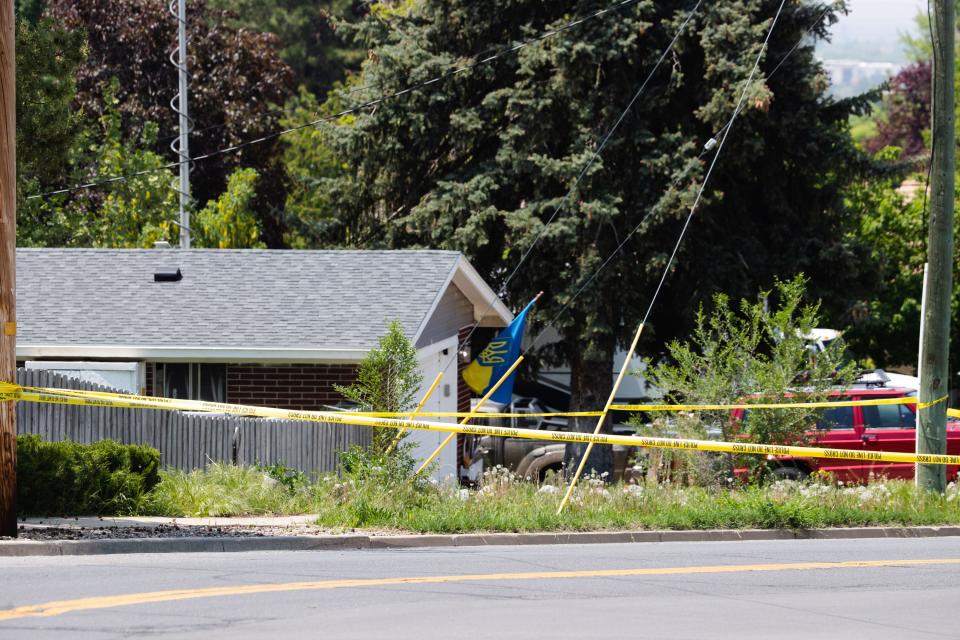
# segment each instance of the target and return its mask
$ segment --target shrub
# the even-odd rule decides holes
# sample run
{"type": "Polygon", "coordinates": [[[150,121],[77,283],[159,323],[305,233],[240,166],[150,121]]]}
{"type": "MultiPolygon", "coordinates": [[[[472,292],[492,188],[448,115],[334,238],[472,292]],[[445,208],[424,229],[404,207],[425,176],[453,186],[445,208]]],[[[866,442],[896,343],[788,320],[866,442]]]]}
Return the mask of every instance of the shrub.
{"type": "Polygon", "coordinates": [[[140,445],[124,445],[112,440],[106,440],[91,444],[82,444],[70,441],[56,442],[44,442],[38,435],[19,435],[17,439],[17,490],[18,510],[21,515],[116,515],[133,513],[139,510],[148,492],[159,483],[159,450],[140,445]]]}
{"type": "MultiPolygon", "coordinates": [[[[357,404],[362,410],[380,412],[401,412],[416,406],[416,394],[422,383],[416,347],[406,336],[399,321],[394,320],[389,323],[387,333],[379,339],[378,346],[371,350],[360,364],[356,381],[350,386],[335,385],[335,389],[347,399],[357,404]]],[[[398,444],[398,433],[395,429],[374,427],[370,449],[374,457],[391,453],[398,444]]]]}
{"type": "MultiPolygon", "coordinates": [[[[792,403],[824,401],[833,386],[846,387],[857,376],[853,363],[844,363],[844,347],[837,339],[822,353],[811,353],[807,337],[819,323],[819,303],[805,304],[805,278],[799,275],[790,280],[777,282],[773,290],[761,292],[756,301],[744,299],[735,307],[725,295],[714,295],[712,310],[708,313],[701,307],[696,317],[696,327],[691,337],[684,341],[675,340],[667,345],[668,358],[649,367],[644,374],[652,385],[662,390],[668,400],[682,404],[728,404],[736,402],[792,403]]],[[[659,416],[649,428],[636,418],[643,434],[705,438],[711,430],[718,431],[724,441],[737,440],[770,444],[796,444],[805,442],[805,432],[815,423],[820,412],[814,409],[751,410],[749,421],[732,421],[728,410],[721,410],[659,416]]],[[[659,458],[669,462],[660,465],[681,480],[694,484],[709,484],[730,476],[734,467],[750,467],[753,478],[762,479],[769,471],[767,458],[759,456],[734,457],[681,451],[658,453],[659,458]]]]}

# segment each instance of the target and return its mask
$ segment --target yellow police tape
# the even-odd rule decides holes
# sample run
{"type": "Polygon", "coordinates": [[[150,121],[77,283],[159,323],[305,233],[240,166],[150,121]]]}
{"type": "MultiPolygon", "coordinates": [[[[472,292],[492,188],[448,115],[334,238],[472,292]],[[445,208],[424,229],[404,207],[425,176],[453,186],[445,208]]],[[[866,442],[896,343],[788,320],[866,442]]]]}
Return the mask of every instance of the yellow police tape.
{"type": "Polygon", "coordinates": [[[805,408],[820,408],[917,404],[919,409],[926,409],[947,401],[949,396],[945,395],[933,401],[920,403],[916,397],[879,398],[875,399],[813,402],[779,403],[757,403],[717,404],[711,405],[697,404],[681,405],[683,404],[657,405],[653,404],[611,405],[610,409],[620,411],[694,411],[717,410],[750,409],[782,409],[805,408]]]}
{"type": "MultiPolygon", "coordinates": [[[[948,401],[949,396],[945,395],[931,402],[918,402],[917,397],[906,397],[851,400],[781,403],[689,404],[635,404],[611,405],[609,410],[625,412],[648,411],[652,412],[681,411],[703,411],[747,409],[794,409],[850,407],[859,406],[904,405],[918,404],[918,409],[926,409],[948,401]]],[[[513,413],[505,412],[416,412],[417,417],[492,419],[546,417],[600,417],[603,411],[570,412],[513,413]]],[[[0,382],[0,398],[20,389],[80,397],[145,398],[156,400],[167,400],[169,399],[104,392],[25,387],[0,382]]],[[[408,418],[414,416],[414,412],[379,412],[349,411],[353,415],[383,418],[408,418]]],[[[947,408],[947,414],[952,417],[960,417],[960,410],[947,408]]]]}
{"type": "Polygon", "coordinates": [[[873,462],[888,462],[960,465],[960,456],[836,449],[817,447],[736,443],[717,441],[615,435],[539,430],[373,417],[350,412],[303,411],[209,402],[71,390],[26,387],[0,382],[0,399],[86,406],[199,411],[237,415],[344,424],[373,427],[508,437],[546,441],[604,444],[637,447],[708,451],[724,453],[836,459],[852,459],[873,462]]]}

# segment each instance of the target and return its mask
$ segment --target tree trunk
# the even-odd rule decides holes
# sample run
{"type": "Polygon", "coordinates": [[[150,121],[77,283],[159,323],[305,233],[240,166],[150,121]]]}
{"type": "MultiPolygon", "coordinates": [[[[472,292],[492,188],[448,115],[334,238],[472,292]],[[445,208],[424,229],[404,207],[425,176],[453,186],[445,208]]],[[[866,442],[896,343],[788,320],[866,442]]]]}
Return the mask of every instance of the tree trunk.
{"type": "MultiPolygon", "coordinates": [[[[613,386],[613,369],[614,344],[612,339],[598,348],[591,348],[588,356],[579,351],[570,353],[571,379],[571,394],[570,411],[594,411],[603,409],[613,386]]],[[[613,480],[613,456],[612,445],[595,445],[584,468],[584,475],[594,472],[599,475],[606,473],[605,480],[609,482],[613,480]]],[[[566,443],[564,459],[564,467],[567,478],[572,478],[587,448],[586,443],[566,443]]],[[[573,425],[575,432],[594,433],[598,418],[573,418],[573,425]]],[[[612,433],[613,416],[607,416],[600,433],[612,433]]]]}

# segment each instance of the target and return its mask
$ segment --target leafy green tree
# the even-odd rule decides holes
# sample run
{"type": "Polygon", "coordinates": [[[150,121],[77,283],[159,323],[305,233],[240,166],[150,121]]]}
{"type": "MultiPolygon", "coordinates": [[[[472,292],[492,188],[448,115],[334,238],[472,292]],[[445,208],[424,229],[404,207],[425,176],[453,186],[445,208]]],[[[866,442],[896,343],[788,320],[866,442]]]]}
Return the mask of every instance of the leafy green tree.
{"type": "MultiPolygon", "coordinates": [[[[545,223],[689,11],[689,3],[645,1],[437,83],[330,126],[328,140],[346,168],[327,187],[339,216],[329,241],[370,246],[461,249],[497,288],[542,231],[542,238],[508,289],[508,301],[519,305],[541,290],[548,291],[539,318],[552,318],[630,231],[640,229],[623,251],[557,321],[562,339],[540,355],[571,364],[572,410],[601,407],[609,392],[614,349],[628,339],[649,301],[710,158],[699,150],[728,121],[779,3],[773,0],[737,0],[705,4],[672,54],[548,230],[545,223]]],[[[845,302],[859,285],[858,248],[846,239],[841,188],[865,162],[848,137],[848,118],[863,102],[835,102],[826,95],[827,81],[808,38],[769,79],[764,81],[814,22],[813,38],[824,38],[837,13],[819,4],[786,3],[749,96],[645,334],[647,349],[688,329],[694,320],[689,310],[721,289],[740,297],[770,284],[777,274],[809,273],[816,296],[845,302]]],[[[546,4],[527,0],[479,4],[462,0],[424,0],[382,10],[379,4],[354,29],[354,36],[371,52],[362,69],[362,84],[375,87],[348,97],[354,103],[400,89],[471,61],[473,54],[520,40],[598,9],[595,1],[571,0],[546,4]]],[[[579,429],[593,429],[593,421],[579,421],[579,429]]]]}
{"type": "MultiPolygon", "coordinates": [[[[851,326],[844,334],[853,353],[877,366],[886,368],[913,367],[917,362],[918,355],[922,294],[923,267],[926,260],[927,222],[930,202],[924,203],[925,174],[916,174],[911,182],[902,183],[899,176],[880,177],[851,184],[846,195],[848,209],[858,226],[850,232],[871,247],[867,265],[875,273],[877,284],[868,295],[855,300],[847,320],[851,326]]],[[[955,264],[954,285],[951,314],[953,326],[960,326],[960,264],[955,264]]],[[[960,362],[960,339],[952,339],[950,346],[950,362],[960,362]]],[[[888,161],[897,160],[900,150],[892,148],[881,152],[879,157],[888,161]]],[[[960,382],[954,373],[950,384],[955,388],[960,382]]],[[[954,231],[960,234],[960,221],[954,231]]]]}
{"type": "Polygon", "coordinates": [[[357,70],[366,52],[362,49],[344,42],[337,32],[338,21],[354,21],[365,13],[369,3],[357,0],[211,0],[210,5],[229,13],[231,17],[227,23],[233,27],[276,33],[281,43],[280,56],[293,69],[298,83],[317,96],[324,96],[336,82],[343,80],[350,71],[357,70]]]}
{"type": "Polygon", "coordinates": [[[115,83],[106,90],[104,111],[96,127],[81,129],[70,150],[67,172],[70,182],[79,183],[95,180],[100,176],[128,175],[144,172],[127,180],[113,182],[95,190],[79,191],[48,198],[26,200],[24,210],[18,210],[18,242],[25,246],[148,247],[158,240],[174,241],[179,232],[173,222],[178,207],[173,173],[163,168],[167,161],[149,149],[156,140],[157,126],[149,123],[143,129],[139,139],[127,142],[123,135],[115,83]]]}
{"type": "MultiPolygon", "coordinates": [[[[834,340],[823,353],[813,354],[805,337],[819,324],[819,304],[804,303],[805,281],[802,275],[787,281],[778,281],[772,291],[762,291],[755,302],[743,298],[735,309],[726,295],[716,294],[709,314],[702,305],[696,316],[696,326],[689,339],[671,341],[667,346],[667,359],[648,367],[645,373],[647,380],[662,390],[669,401],[683,404],[778,403],[823,401],[832,386],[849,384],[856,377],[853,364],[843,364],[843,344],[834,340]]],[[[724,441],[735,439],[768,444],[792,444],[805,442],[805,432],[815,421],[816,409],[790,409],[786,410],[750,410],[748,420],[731,422],[729,411],[698,412],[658,418],[653,425],[656,431],[676,431],[678,423],[698,437],[706,437],[708,426],[719,427],[724,441]]],[[[759,456],[745,456],[738,463],[750,466],[759,477],[765,474],[769,461],[759,456]]]]}
{"type": "MultiPolygon", "coordinates": [[[[893,176],[852,183],[846,195],[848,207],[858,226],[852,231],[871,247],[870,264],[879,282],[873,294],[854,306],[850,319],[852,327],[844,334],[856,355],[870,359],[877,366],[890,367],[913,363],[917,358],[923,267],[925,259],[926,241],[922,191],[907,198],[896,190],[900,184],[900,177],[893,176]]],[[[896,148],[882,151],[880,157],[894,160],[900,155],[896,148]]]]}
{"type": "MultiPolygon", "coordinates": [[[[289,188],[285,206],[285,244],[297,249],[311,248],[321,245],[330,225],[335,223],[334,205],[326,186],[329,180],[339,175],[340,165],[327,140],[327,131],[308,126],[286,136],[284,160],[289,188]]],[[[319,117],[330,112],[331,106],[319,104],[316,97],[301,86],[298,95],[288,101],[282,126],[291,127],[315,120],[319,117]]]]}
{"type": "MultiPolygon", "coordinates": [[[[123,140],[139,140],[148,123],[158,123],[160,134],[152,140],[152,151],[174,160],[169,144],[178,131],[177,117],[168,104],[177,91],[177,74],[167,59],[176,39],[176,23],[165,3],[154,0],[51,0],[45,12],[66,29],[86,33],[89,53],[86,60],[77,70],[77,106],[86,117],[96,120],[104,113],[105,95],[113,79],[119,80],[119,105],[123,140]]],[[[192,156],[202,155],[279,130],[282,105],[292,93],[292,71],[279,57],[279,40],[272,34],[223,26],[229,16],[208,7],[204,0],[189,2],[190,113],[196,124],[190,147],[192,156]]],[[[197,163],[191,177],[192,194],[199,206],[216,197],[226,188],[229,175],[239,167],[254,167],[258,174],[256,210],[260,219],[264,243],[272,247],[283,247],[283,224],[282,207],[286,194],[281,142],[275,139],[197,163]]]]}
{"type": "MultiPolygon", "coordinates": [[[[388,325],[387,333],[379,340],[377,347],[373,348],[359,365],[356,382],[348,386],[335,386],[336,390],[347,399],[356,403],[362,410],[381,412],[402,412],[416,405],[416,394],[422,383],[416,348],[405,335],[401,324],[395,320],[388,325]]],[[[397,434],[395,429],[375,428],[370,452],[375,456],[380,455],[387,451],[397,434]]]]}
{"type": "Polygon", "coordinates": [[[150,122],[143,129],[139,139],[132,142],[125,140],[122,131],[119,100],[113,92],[115,85],[105,93],[106,107],[100,119],[100,130],[86,135],[99,141],[92,144],[73,162],[78,167],[96,166],[98,175],[126,175],[147,172],[129,179],[116,182],[95,192],[79,192],[63,209],[58,226],[68,234],[61,244],[69,246],[120,247],[149,247],[159,240],[174,241],[179,233],[175,223],[178,202],[174,174],[170,171],[161,169],[167,161],[150,150],[156,139],[158,128],[150,122]]]}
{"type": "Polygon", "coordinates": [[[212,200],[192,218],[191,228],[197,247],[224,248],[264,248],[264,244],[260,241],[260,233],[255,212],[251,209],[256,196],[255,187],[258,173],[253,169],[239,169],[231,175],[228,181],[227,189],[217,200],[212,200]]]}

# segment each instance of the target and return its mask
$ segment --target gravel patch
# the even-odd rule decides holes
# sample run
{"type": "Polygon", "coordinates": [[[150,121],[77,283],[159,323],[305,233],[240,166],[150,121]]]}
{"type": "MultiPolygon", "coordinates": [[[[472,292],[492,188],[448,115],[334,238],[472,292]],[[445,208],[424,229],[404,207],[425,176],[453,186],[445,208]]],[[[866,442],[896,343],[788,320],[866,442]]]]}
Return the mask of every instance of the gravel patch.
{"type": "MultiPolygon", "coordinates": [[[[180,525],[81,527],[56,527],[21,525],[18,530],[19,539],[40,541],[59,540],[93,540],[116,539],[209,537],[278,537],[291,536],[308,537],[353,532],[344,530],[337,531],[310,525],[276,526],[185,526],[180,525]]],[[[13,538],[0,536],[0,540],[12,540],[13,538]]]]}

